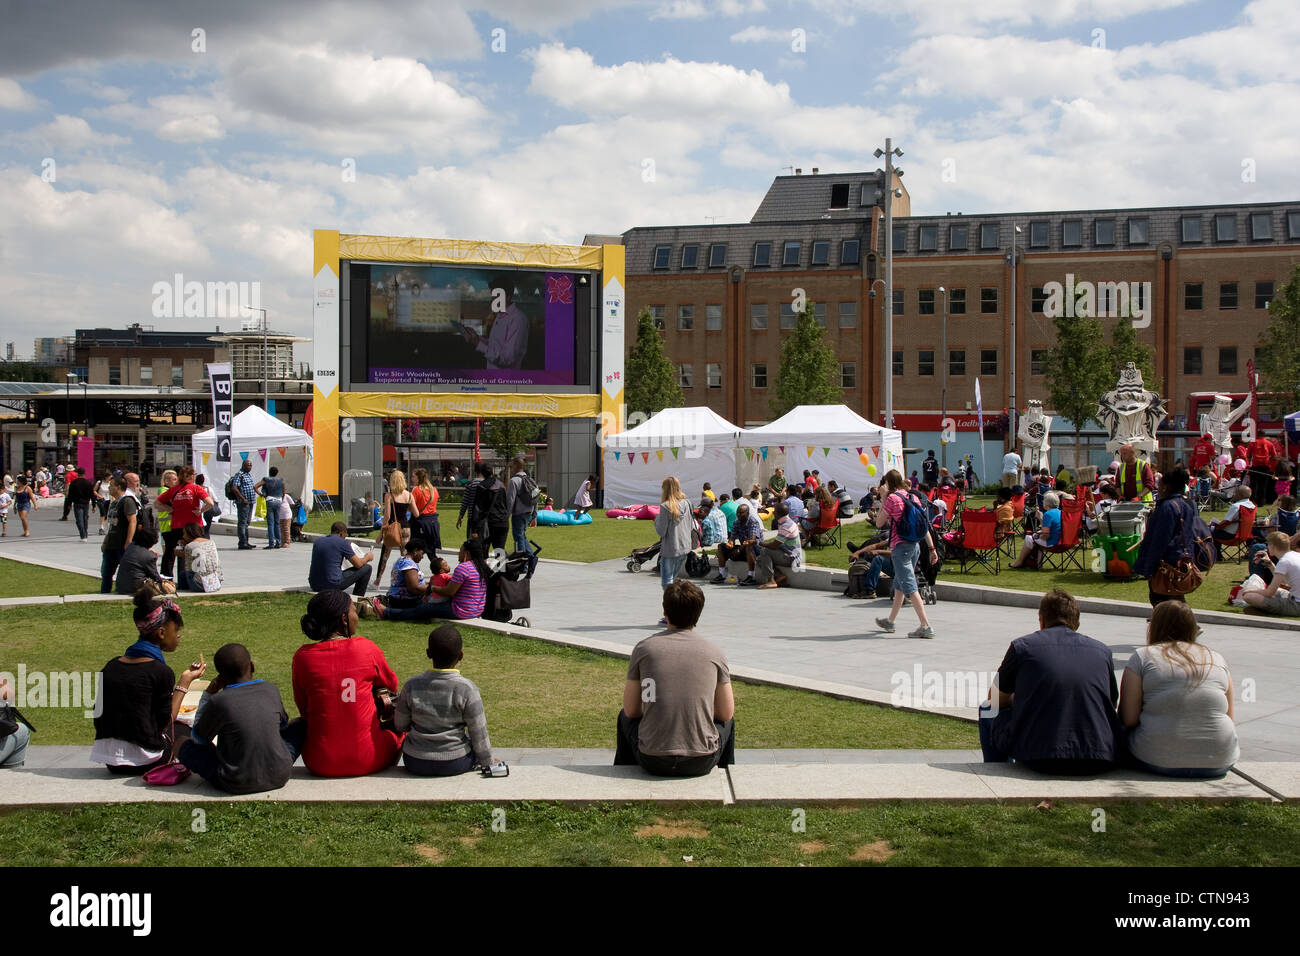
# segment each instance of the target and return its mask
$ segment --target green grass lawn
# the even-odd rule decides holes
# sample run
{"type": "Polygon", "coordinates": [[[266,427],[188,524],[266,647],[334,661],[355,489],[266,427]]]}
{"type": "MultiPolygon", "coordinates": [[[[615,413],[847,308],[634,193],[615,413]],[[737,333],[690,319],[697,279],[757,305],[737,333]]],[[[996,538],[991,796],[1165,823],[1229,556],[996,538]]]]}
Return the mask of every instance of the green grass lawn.
{"type": "Polygon", "coordinates": [[[96,593],[99,591],[99,579],[85,575],[46,568],[0,557],[0,598],[96,593]]]}
{"type": "Polygon", "coordinates": [[[194,834],[191,806],[159,803],[148,807],[148,826],[141,826],[141,806],[115,805],[68,809],[24,809],[0,815],[0,864],[11,866],[324,866],[328,865],[469,866],[760,866],[837,865],[941,866],[1300,866],[1300,806],[1234,802],[1216,805],[1168,802],[1104,803],[1106,832],[1093,831],[1095,802],[1059,803],[1045,810],[1025,801],[1000,804],[959,805],[915,802],[805,808],[804,832],[796,832],[794,808],[786,806],[659,806],[644,804],[601,804],[583,807],[538,803],[504,804],[504,830],[492,828],[493,805],[204,803],[206,832],[194,834]]]}
{"type": "MultiPolygon", "coordinates": [[[[504,747],[614,747],[614,729],[626,674],[626,662],[608,656],[466,627],[463,672],[482,689],[492,744],[504,747]]],[[[959,749],[979,747],[975,725],[934,715],[912,713],[805,692],[762,685],[736,685],[737,739],[741,748],[914,748],[959,749]]],[[[305,642],[298,623],[308,597],[299,593],[186,599],[181,646],[168,662],[177,674],[201,652],[208,663],[222,643],[243,642],[253,655],[258,675],[278,684],[290,715],[295,714],[289,670],[293,652],[305,642]]],[[[111,603],[0,609],[0,671],[16,672],[19,662],[30,671],[97,671],[135,639],[128,604],[111,603]]],[[[431,626],[366,620],[360,632],[379,643],[401,681],[429,667],[423,650],[431,626]]],[[[91,744],[94,730],[80,707],[70,708],[29,708],[26,712],[38,729],[35,744],[91,744]]]]}

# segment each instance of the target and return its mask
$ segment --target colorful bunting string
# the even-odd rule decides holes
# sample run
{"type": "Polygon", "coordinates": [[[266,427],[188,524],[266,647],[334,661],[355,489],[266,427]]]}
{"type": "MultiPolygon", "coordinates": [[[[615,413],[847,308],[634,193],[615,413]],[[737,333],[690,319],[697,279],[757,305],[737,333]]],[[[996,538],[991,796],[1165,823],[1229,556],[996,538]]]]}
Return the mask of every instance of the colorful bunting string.
{"type": "Polygon", "coordinates": [[[657,450],[656,453],[658,460],[662,463],[664,454],[663,450],[657,450]]]}

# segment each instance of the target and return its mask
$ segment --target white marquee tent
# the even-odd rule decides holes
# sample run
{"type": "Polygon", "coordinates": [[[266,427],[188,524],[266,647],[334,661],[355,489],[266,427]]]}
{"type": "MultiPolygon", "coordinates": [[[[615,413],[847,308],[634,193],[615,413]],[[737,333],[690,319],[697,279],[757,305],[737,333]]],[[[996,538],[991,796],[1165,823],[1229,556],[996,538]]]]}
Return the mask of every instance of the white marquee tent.
{"type": "Polygon", "coordinates": [[[804,470],[819,470],[823,483],[834,479],[857,499],[879,483],[884,473],[892,468],[904,469],[902,432],[874,424],[843,405],[802,405],[772,423],[743,431],[738,439],[743,452],[737,453],[737,463],[763,461],[767,466],[764,475],[783,463],[788,481],[800,482],[804,470]]]}
{"type": "Polygon", "coordinates": [[[284,480],[286,492],[310,511],[313,504],[313,443],[312,436],[281,421],[257,406],[250,406],[235,416],[232,422],[231,462],[216,462],[216,431],[211,429],[195,433],[192,437],[192,462],[196,472],[205,476],[205,484],[213,491],[224,512],[233,513],[235,509],[224,500],[223,488],[228,478],[246,460],[253,462],[251,476],[255,482],[266,476],[270,467],[275,466],[284,480]]]}
{"type": "Polygon", "coordinates": [[[698,499],[703,482],[710,482],[716,493],[729,493],[737,479],[737,440],[741,430],[706,407],[666,408],[642,424],[604,440],[604,505],[609,508],[660,502],[662,480],[670,475],[677,476],[688,499],[698,499]]]}

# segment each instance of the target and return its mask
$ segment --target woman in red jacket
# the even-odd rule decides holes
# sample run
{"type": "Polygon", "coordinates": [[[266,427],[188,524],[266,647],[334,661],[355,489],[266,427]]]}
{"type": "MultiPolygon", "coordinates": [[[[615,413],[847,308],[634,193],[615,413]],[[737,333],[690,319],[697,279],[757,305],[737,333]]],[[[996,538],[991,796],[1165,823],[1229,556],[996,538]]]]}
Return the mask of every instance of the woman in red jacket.
{"type": "Polygon", "coordinates": [[[302,632],[314,642],[300,647],[292,659],[293,697],[306,726],[302,750],[303,763],[315,774],[333,777],[362,776],[395,765],[401,752],[402,735],[380,728],[374,689],[384,687],[397,696],[398,678],[376,643],[356,634],[358,617],[350,597],[344,591],[332,590],[314,594],[301,621],[302,632]]]}

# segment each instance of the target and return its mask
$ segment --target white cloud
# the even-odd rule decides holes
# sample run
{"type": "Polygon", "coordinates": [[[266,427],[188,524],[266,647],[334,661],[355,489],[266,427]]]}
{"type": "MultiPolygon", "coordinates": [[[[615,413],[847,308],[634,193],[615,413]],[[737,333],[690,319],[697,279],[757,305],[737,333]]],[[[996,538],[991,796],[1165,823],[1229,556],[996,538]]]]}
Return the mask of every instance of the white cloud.
{"type": "Polygon", "coordinates": [[[14,80],[7,78],[0,78],[0,110],[21,111],[28,111],[36,109],[40,106],[40,100],[22,88],[20,84],[14,80]]]}
{"type": "Polygon", "coordinates": [[[1086,24],[1089,28],[1154,11],[1165,11],[1193,4],[1197,0],[1035,0],[1028,2],[1021,0],[846,0],[810,0],[811,7],[846,25],[855,24],[858,13],[875,18],[882,16],[910,21],[915,34],[924,35],[941,31],[960,33],[983,32],[991,28],[1025,28],[1037,24],[1058,27],[1065,24],[1086,24]]]}
{"type": "Polygon", "coordinates": [[[717,0],[712,4],[702,0],[670,0],[658,5],[651,15],[651,19],[680,20],[691,20],[704,19],[715,13],[725,16],[735,16],[763,11],[767,8],[763,0],[717,0]]]}
{"type": "Polygon", "coordinates": [[[80,117],[58,114],[49,122],[23,132],[14,138],[41,149],[75,151],[94,147],[119,145],[129,142],[127,138],[94,130],[86,120],[80,117]]]}
{"type": "Polygon", "coordinates": [[[773,42],[785,43],[790,41],[791,35],[789,31],[755,25],[751,25],[742,30],[732,34],[729,38],[731,42],[743,44],[773,42]]]}

